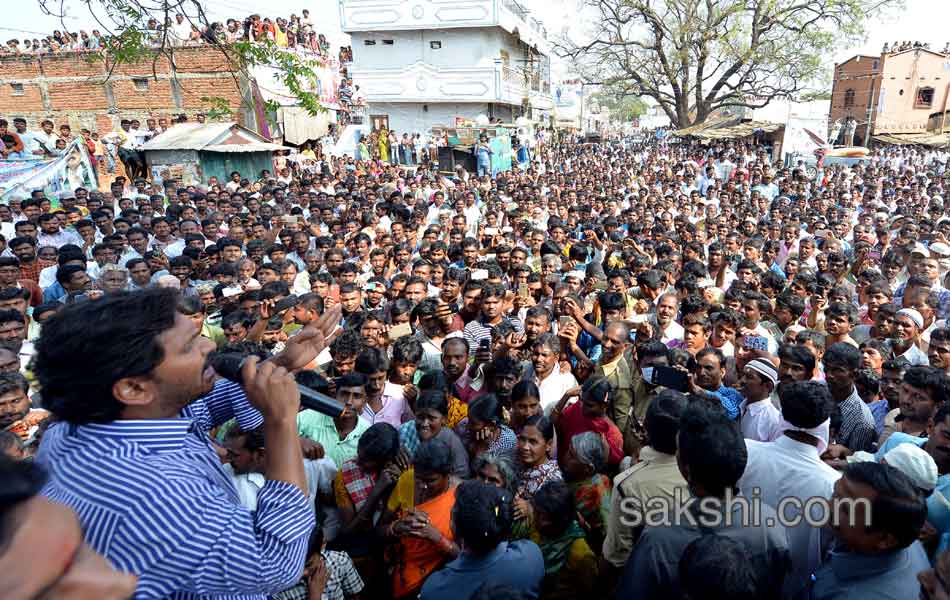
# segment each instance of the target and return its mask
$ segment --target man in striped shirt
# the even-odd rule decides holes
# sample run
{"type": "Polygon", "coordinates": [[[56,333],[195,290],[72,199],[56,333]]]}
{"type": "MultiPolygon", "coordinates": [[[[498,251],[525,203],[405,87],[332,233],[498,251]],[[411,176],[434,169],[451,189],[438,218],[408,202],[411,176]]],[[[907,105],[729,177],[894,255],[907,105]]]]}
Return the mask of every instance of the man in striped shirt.
{"type": "Polygon", "coordinates": [[[478,319],[467,323],[463,331],[463,335],[468,342],[470,355],[474,356],[484,339],[490,343],[492,329],[503,322],[509,322],[517,332],[523,332],[523,326],[520,320],[514,317],[508,317],[504,315],[503,308],[505,297],[505,288],[501,284],[487,283],[482,289],[480,300],[480,313],[478,319]]]}
{"type": "Polygon", "coordinates": [[[35,369],[47,405],[60,422],[48,429],[37,458],[52,474],[43,492],[49,499],[68,505],[77,513],[88,544],[122,570],[139,576],[135,598],[263,598],[293,585],[300,579],[309,535],[314,525],[296,426],[299,396],[294,380],[277,359],[258,366],[256,358],[249,359],[243,371],[246,393],[233,383],[218,381],[206,358],[215,345],[202,336],[191,321],[176,312],[177,296],[173,290],[157,289],[116,295],[69,306],[48,323],[39,342],[35,369]],[[233,417],[244,430],[263,425],[267,448],[266,482],[260,491],[256,513],[241,506],[233,484],[221,465],[206,432],[233,417]]]}

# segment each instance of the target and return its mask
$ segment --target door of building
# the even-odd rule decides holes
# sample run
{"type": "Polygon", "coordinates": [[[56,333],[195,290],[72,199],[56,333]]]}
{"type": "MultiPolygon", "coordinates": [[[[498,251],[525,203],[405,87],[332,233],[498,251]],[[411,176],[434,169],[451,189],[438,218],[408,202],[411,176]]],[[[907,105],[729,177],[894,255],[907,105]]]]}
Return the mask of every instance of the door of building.
{"type": "Polygon", "coordinates": [[[370,115],[372,130],[377,131],[384,129],[388,131],[389,129],[389,120],[388,115],[370,115]]]}

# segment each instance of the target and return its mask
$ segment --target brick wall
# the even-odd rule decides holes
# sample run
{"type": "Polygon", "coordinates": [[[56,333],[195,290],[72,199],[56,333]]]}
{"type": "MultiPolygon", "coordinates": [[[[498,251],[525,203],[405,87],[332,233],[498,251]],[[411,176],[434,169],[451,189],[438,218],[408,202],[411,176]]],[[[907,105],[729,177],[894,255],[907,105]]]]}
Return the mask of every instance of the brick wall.
{"type": "Polygon", "coordinates": [[[185,113],[191,118],[208,107],[200,98],[213,96],[227,98],[236,120],[253,129],[252,112],[242,98],[247,83],[229,70],[227,60],[219,51],[204,47],[175,49],[173,65],[167,56],[159,55],[133,65],[112,65],[95,53],[69,53],[33,56],[0,56],[0,116],[10,120],[14,117],[25,117],[31,128],[37,128],[40,121],[50,118],[57,126],[68,122],[75,131],[84,126],[105,133],[117,127],[121,118],[136,118],[140,120],[163,117],[185,113]]]}

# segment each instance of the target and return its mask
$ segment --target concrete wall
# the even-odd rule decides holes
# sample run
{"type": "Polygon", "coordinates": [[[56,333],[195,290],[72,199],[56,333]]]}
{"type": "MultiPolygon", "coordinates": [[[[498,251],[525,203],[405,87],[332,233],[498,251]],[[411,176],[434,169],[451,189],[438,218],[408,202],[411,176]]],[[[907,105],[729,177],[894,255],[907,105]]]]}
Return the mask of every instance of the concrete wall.
{"type": "Polygon", "coordinates": [[[944,110],[947,106],[950,71],[946,66],[950,61],[950,56],[923,50],[913,50],[893,55],[885,55],[883,66],[881,85],[883,89],[882,102],[875,120],[875,132],[890,132],[921,133],[926,131],[929,115],[944,110]],[[929,106],[917,103],[917,95],[920,89],[929,87],[933,89],[933,98],[929,106]]]}
{"type": "Polygon", "coordinates": [[[512,107],[508,106],[491,105],[491,110],[488,103],[442,103],[425,105],[418,103],[376,103],[371,106],[367,116],[368,122],[370,116],[383,115],[388,115],[390,128],[399,133],[420,133],[427,132],[434,125],[454,125],[456,116],[473,119],[479,115],[483,115],[501,118],[509,123],[512,117],[512,107]],[[423,110],[424,105],[428,110],[423,110]]]}

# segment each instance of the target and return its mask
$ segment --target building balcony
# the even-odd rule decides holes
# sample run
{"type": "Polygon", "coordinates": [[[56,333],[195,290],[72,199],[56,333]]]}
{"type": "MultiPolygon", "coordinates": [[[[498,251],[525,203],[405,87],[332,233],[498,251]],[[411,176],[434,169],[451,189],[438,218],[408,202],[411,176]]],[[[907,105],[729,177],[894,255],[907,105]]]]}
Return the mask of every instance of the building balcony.
{"type": "Polygon", "coordinates": [[[435,68],[423,62],[416,62],[401,68],[369,69],[351,68],[351,74],[370,104],[374,102],[415,102],[428,103],[451,102],[484,102],[522,106],[527,97],[532,104],[551,102],[550,83],[537,81],[537,90],[533,90],[532,81],[526,81],[523,72],[503,65],[499,60],[493,65],[468,67],[435,68]]]}
{"type": "Polygon", "coordinates": [[[404,0],[340,0],[339,4],[341,28],[346,33],[385,31],[491,27],[499,27],[520,37],[523,42],[545,54],[549,54],[550,50],[546,38],[546,33],[539,21],[531,17],[528,11],[515,0],[421,0],[411,3],[404,0]]]}

